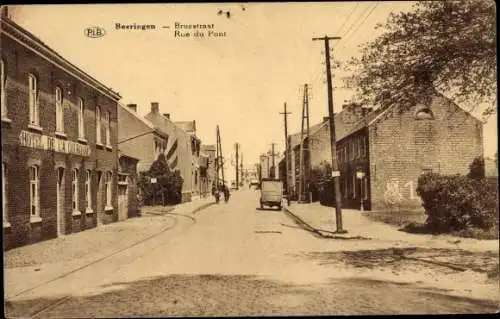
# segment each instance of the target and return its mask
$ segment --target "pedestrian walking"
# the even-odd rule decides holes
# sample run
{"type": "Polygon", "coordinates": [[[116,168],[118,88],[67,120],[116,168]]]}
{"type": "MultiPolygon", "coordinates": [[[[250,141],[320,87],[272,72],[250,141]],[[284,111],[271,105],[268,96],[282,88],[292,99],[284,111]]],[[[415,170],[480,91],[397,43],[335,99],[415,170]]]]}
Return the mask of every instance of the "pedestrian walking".
{"type": "Polygon", "coordinates": [[[227,203],[229,199],[230,195],[230,193],[229,189],[225,184],[224,186],[224,190],[223,188],[225,202],[227,203]]]}

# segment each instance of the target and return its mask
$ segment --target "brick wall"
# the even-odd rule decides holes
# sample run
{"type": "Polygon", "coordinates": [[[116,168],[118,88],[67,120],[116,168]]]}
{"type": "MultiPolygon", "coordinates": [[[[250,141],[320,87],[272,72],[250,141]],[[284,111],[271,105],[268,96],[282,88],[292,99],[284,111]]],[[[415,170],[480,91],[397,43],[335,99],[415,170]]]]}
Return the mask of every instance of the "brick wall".
{"type": "Polygon", "coordinates": [[[413,208],[420,207],[420,201],[416,191],[418,177],[425,170],[446,174],[466,174],[473,158],[483,154],[482,133],[482,123],[471,116],[442,96],[436,95],[429,106],[434,115],[434,120],[415,120],[415,113],[423,106],[417,106],[402,114],[390,111],[389,117],[376,123],[369,128],[370,159],[370,165],[372,200],[373,209],[387,209],[384,196],[396,188],[402,196],[402,207],[413,208]]]}
{"type": "Polygon", "coordinates": [[[106,96],[47,60],[2,34],[2,58],[5,64],[7,77],[6,90],[7,114],[9,121],[2,120],[2,159],[7,168],[7,186],[8,220],[10,227],[4,229],[5,249],[26,244],[57,236],[56,192],[57,178],[56,169],[61,166],[64,170],[61,196],[64,208],[60,217],[62,234],[67,234],[94,227],[97,223],[98,215],[102,222],[108,222],[117,219],[115,210],[103,212],[102,194],[98,194],[96,171],[113,171],[113,207],[117,206],[116,195],[117,133],[116,121],[117,117],[116,100],[106,96]],[[63,94],[64,130],[67,140],[77,142],[78,136],[77,124],[78,105],[77,98],[83,98],[85,109],[85,136],[92,153],[89,157],[59,153],[19,146],[19,135],[22,130],[28,130],[29,115],[28,100],[28,76],[32,72],[37,78],[39,94],[39,103],[40,125],[44,131],[35,133],[55,137],[56,120],[55,107],[55,86],[61,87],[63,94]],[[40,222],[30,222],[29,177],[29,165],[40,165],[40,222]],[[105,111],[110,111],[111,148],[96,148],[96,124],[95,111],[96,105],[100,105],[103,116],[105,111]],[[85,172],[88,168],[93,171],[93,212],[87,214],[85,210],[85,172]],[[76,167],[79,171],[79,207],[81,214],[73,216],[72,205],[72,171],[76,167]]]}

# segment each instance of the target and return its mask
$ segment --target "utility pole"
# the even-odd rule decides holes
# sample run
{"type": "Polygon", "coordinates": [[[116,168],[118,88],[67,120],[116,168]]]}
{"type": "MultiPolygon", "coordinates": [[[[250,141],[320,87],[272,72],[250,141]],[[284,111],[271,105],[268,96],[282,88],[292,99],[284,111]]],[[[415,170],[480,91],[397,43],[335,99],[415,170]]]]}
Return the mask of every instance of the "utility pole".
{"type": "Polygon", "coordinates": [[[271,151],[272,161],[272,165],[270,175],[271,175],[270,177],[274,179],[275,177],[276,179],[275,173],[276,169],[275,164],[275,147],[276,143],[272,143],[271,145],[272,149],[271,151]]]}
{"type": "MultiPolygon", "coordinates": [[[[222,182],[225,183],[224,174],[224,163],[222,154],[221,141],[219,126],[217,124],[217,161],[219,162],[217,168],[217,179],[218,181],[219,173],[218,175],[219,170],[219,166],[220,164],[220,169],[222,173],[222,182]]],[[[218,188],[218,183],[217,186],[218,188]]]]}
{"type": "MultiPolygon", "coordinates": [[[[240,181],[243,185],[244,178],[243,173],[244,173],[243,168],[243,153],[241,153],[240,160],[240,181]]],[[[239,185],[238,186],[239,188],[239,185]]]]}
{"type": "Polygon", "coordinates": [[[288,176],[289,172],[289,161],[290,153],[288,140],[287,121],[287,115],[292,114],[291,112],[287,112],[287,105],[285,101],[284,106],[284,112],[280,112],[280,114],[283,114],[284,118],[285,141],[285,163],[286,167],[285,182],[287,193],[287,197],[288,205],[290,205],[290,198],[291,194],[290,189],[288,176]]]}
{"type": "Polygon", "coordinates": [[[238,162],[239,158],[239,143],[235,143],[236,162],[235,169],[236,167],[236,190],[238,190],[239,186],[239,166],[238,162]]]}
{"type": "MultiPolygon", "coordinates": [[[[310,162],[309,134],[309,115],[308,92],[308,84],[304,85],[303,107],[302,111],[301,134],[300,148],[299,187],[299,196],[298,201],[301,202],[307,201],[303,198],[309,193],[309,182],[310,170],[309,166],[310,162]],[[309,155],[307,159],[308,160],[307,169],[305,169],[305,151],[307,151],[309,155]],[[304,140],[307,140],[307,143],[304,147],[304,140]]],[[[309,194],[309,198],[311,198],[311,194],[309,194]]]]}
{"type": "Polygon", "coordinates": [[[343,229],[342,221],[342,217],[340,187],[339,176],[340,178],[340,173],[338,169],[338,163],[336,153],[336,145],[335,124],[334,119],[333,98],[332,85],[331,72],[330,53],[329,40],[337,40],[341,37],[330,37],[326,36],[319,38],[314,38],[311,40],[315,41],[319,40],[324,41],[327,85],[328,103],[330,135],[331,143],[332,176],[334,183],[335,202],[336,218],[336,233],[347,233],[347,231],[343,229]]]}

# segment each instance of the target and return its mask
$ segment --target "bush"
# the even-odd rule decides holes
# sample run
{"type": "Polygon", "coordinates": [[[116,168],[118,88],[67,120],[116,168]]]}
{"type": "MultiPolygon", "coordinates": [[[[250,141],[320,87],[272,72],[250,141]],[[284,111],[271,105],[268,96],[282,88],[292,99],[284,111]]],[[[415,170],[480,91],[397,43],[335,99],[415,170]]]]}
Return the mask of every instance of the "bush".
{"type": "Polygon", "coordinates": [[[484,230],[488,230],[497,225],[498,221],[498,203],[496,195],[488,185],[485,179],[477,179],[459,175],[449,176],[441,175],[433,173],[429,173],[421,176],[418,181],[417,194],[421,197],[423,206],[427,215],[426,226],[430,231],[443,232],[459,231],[474,228],[478,228],[484,230]]]}
{"type": "Polygon", "coordinates": [[[468,177],[474,179],[481,180],[485,178],[485,162],[483,157],[476,157],[470,165],[469,168],[469,172],[468,177]]]}
{"type": "Polygon", "coordinates": [[[142,202],[149,205],[162,203],[161,202],[163,198],[166,204],[179,204],[182,200],[182,190],[183,180],[178,170],[172,172],[163,153],[158,158],[147,172],[140,172],[137,184],[140,189],[140,193],[142,198],[142,202]],[[156,178],[157,182],[154,184],[151,183],[151,178],[156,178]]]}

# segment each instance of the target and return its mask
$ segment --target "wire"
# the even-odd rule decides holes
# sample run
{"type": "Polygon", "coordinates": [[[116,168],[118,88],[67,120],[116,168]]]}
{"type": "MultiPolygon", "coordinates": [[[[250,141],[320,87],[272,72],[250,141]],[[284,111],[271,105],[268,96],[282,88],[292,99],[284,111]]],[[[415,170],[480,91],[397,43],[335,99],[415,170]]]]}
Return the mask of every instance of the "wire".
{"type": "Polygon", "coordinates": [[[340,34],[344,27],[350,19],[355,10],[358,8],[359,4],[359,2],[357,2],[355,7],[349,12],[351,13],[349,13],[347,18],[339,29],[337,33],[339,33],[340,34]]]}
{"type": "Polygon", "coordinates": [[[374,11],[377,7],[379,3],[376,3],[368,13],[363,20],[353,32],[348,36],[344,39],[344,43],[342,44],[345,44],[347,39],[355,34],[366,21],[368,18],[374,11]]]}

